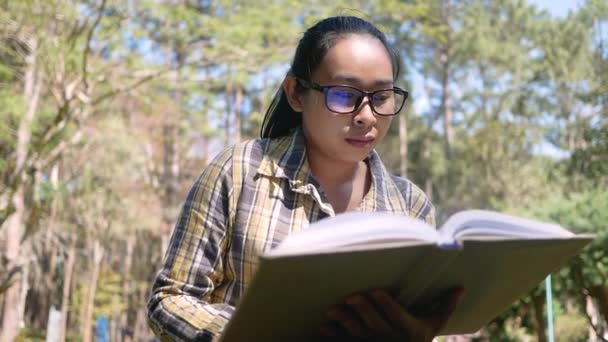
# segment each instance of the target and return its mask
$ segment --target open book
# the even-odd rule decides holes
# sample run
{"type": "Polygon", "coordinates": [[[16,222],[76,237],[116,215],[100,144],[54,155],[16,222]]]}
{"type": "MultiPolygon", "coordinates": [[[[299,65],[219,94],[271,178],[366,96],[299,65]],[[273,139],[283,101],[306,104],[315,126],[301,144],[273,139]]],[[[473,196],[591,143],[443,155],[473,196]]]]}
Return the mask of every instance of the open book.
{"type": "Polygon", "coordinates": [[[438,295],[455,286],[464,286],[466,293],[441,334],[473,333],[497,316],[512,303],[524,295],[553,271],[579,252],[593,237],[588,235],[576,235],[559,226],[488,211],[471,210],[454,214],[438,231],[418,219],[385,213],[346,213],[314,223],[309,228],[289,236],[275,248],[261,256],[258,270],[225,330],[221,341],[297,341],[315,340],[321,325],[327,321],[325,314],[330,305],[342,303],[347,295],[368,289],[381,288],[391,289],[406,308],[430,306],[438,295]]]}

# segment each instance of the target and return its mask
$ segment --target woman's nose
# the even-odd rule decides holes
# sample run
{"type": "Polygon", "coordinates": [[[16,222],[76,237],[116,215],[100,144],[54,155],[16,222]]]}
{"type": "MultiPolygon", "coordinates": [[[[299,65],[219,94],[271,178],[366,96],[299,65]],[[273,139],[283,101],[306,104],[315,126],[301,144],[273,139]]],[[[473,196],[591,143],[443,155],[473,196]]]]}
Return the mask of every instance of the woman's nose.
{"type": "Polygon", "coordinates": [[[373,111],[371,107],[371,103],[366,96],[357,110],[354,114],[353,119],[354,124],[358,126],[373,126],[376,122],[376,116],[373,111]]]}

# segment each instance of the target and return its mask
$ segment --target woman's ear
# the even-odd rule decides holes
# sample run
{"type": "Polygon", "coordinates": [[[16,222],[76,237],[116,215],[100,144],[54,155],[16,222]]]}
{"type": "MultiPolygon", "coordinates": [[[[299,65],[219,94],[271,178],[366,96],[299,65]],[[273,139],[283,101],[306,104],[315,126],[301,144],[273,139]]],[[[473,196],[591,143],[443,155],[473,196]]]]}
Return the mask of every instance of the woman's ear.
{"type": "Polygon", "coordinates": [[[303,106],[301,98],[302,94],[298,92],[297,86],[298,86],[296,78],[292,76],[286,76],[283,82],[282,87],[285,94],[290,105],[295,112],[303,112],[303,106]]]}

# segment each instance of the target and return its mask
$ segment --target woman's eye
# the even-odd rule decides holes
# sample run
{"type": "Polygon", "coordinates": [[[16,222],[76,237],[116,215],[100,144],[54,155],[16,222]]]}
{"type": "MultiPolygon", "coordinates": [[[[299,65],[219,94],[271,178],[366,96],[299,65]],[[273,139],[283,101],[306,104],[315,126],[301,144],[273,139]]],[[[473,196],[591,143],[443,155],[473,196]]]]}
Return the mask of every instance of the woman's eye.
{"type": "Polygon", "coordinates": [[[380,93],[373,96],[373,100],[379,102],[384,102],[389,100],[393,97],[392,94],[386,93],[380,93]]]}
{"type": "Polygon", "coordinates": [[[336,95],[343,98],[352,98],[356,96],[354,93],[345,91],[338,91],[337,90],[336,95]]]}

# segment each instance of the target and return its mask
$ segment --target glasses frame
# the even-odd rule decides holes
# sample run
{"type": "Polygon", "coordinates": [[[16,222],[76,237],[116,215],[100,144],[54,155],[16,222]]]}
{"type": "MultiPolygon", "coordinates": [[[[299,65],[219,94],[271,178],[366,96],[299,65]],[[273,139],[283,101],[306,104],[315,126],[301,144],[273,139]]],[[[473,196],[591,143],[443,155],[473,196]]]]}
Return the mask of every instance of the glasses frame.
{"type": "Polygon", "coordinates": [[[351,114],[359,110],[364,98],[367,98],[372,112],[380,116],[393,116],[399,114],[409,96],[409,92],[398,87],[395,87],[377,90],[372,92],[367,92],[352,86],[346,85],[320,85],[312,81],[308,82],[296,77],[298,83],[305,88],[312,89],[324,93],[324,101],[327,109],[338,114],[351,114]],[[348,112],[340,112],[333,110],[329,107],[327,94],[329,90],[336,87],[353,89],[361,93],[362,95],[357,101],[353,110],[348,112]],[[390,90],[402,94],[404,98],[398,110],[392,114],[383,114],[378,112],[375,108],[372,98],[375,94],[385,91],[389,91],[390,90]]]}

